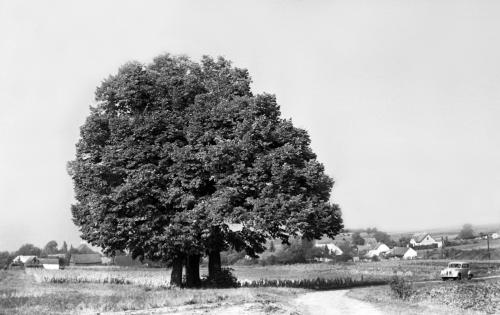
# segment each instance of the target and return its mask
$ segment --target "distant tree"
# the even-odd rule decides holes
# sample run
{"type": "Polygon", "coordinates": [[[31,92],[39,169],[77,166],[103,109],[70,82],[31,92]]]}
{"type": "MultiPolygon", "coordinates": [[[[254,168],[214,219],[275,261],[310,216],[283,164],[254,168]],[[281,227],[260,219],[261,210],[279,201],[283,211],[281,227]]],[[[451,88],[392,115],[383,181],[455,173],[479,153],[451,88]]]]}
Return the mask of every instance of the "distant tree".
{"type": "Polygon", "coordinates": [[[1,251],[0,254],[0,269],[7,267],[12,261],[13,259],[14,258],[12,254],[11,254],[7,251],[1,251]]]}
{"type": "Polygon", "coordinates": [[[356,245],[348,241],[340,243],[339,243],[338,247],[341,249],[342,253],[338,258],[343,261],[347,261],[358,255],[356,245]]]}
{"type": "Polygon", "coordinates": [[[392,239],[388,233],[381,231],[375,230],[377,231],[373,232],[373,236],[377,241],[385,244],[389,246],[394,246],[395,244],[394,240],[392,239]]]}
{"type": "Polygon", "coordinates": [[[59,253],[66,254],[68,253],[68,247],[66,241],[64,241],[62,245],[60,251],[59,249],[59,253]]]}
{"type": "Polygon", "coordinates": [[[371,228],[367,228],[366,230],[366,233],[371,234],[375,233],[379,230],[375,227],[371,228]]]}
{"type": "Polygon", "coordinates": [[[464,224],[457,238],[460,239],[472,239],[475,237],[473,229],[471,224],[464,224]]]}
{"type": "Polygon", "coordinates": [[[209,258],[209,278],[222,271],[220,252],[232,248],[254,257],[264,250],[266,239],[275,238],[287,243],[290,238],[301,236],[307,239],[318,239],[324,235],[334,237],[343,227],[340,208],[329,201],[333,182],[311,148],[309,136],[305,130],[295,127],[290,120],[283,119],[275,97],[269,94],[253,95],[250,89],[251,80],[247,70],[236,68],[223,58],[204,57],[199,64],[187,58],[164,55],[156,58],[148,65],[132,62],[121,67],[117,73],[103,81],[96,91],[97,103],[82,127],[75,160],[69,163],[68,170],[74,182],[76,203],[72,207],[73,220],[82,233],[81,237],[109,254],[117,250],[125,250],[134,256],[172,263],[171,284],[181,284],[184,263],[188,287],[199,283],[199,260],[206,254],[209,258]],[[238,223],[244,227],[236,232],[229,227],[238,223]]]}
{"type": "Polygon", "coordinates": [[[403,236],[401,237],[400,237],[397,243],[398,246],[402,247],[406,247],[410,243],[411,237],[412,236],[403,236]]]}
{"type": "Polygon", "coordinates": [[[40,256],[42,251],[41,249],[37,247],[32,244],[24,244],[16,251],[16,255],[36,256],[40,256]]]}
{"type": "Polygon", "coordinates": [[[359,232],[356,232],[352,234],[352,243],[355,245],[365,245],[365,239],[361,237],[359,232]]]}
{"type": "Polygon", "coordinates": [[[45,246],[42,251],[42,256],[52,255],[53,254],[57,254],[58,252],[58,245],[56,241],[54,240],[50,241],[49,241],[45,246]]]}

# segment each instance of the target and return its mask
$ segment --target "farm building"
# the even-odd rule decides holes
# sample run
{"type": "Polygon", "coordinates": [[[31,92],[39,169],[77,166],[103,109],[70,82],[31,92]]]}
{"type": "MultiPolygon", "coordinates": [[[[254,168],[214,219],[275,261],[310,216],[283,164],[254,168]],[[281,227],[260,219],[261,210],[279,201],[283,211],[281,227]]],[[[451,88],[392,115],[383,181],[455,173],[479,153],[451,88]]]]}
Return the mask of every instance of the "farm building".
{"type": "Polygon", "coordinates": [[[44,269],[49,269],[53,270],[60,269],[60,267],[59,258],[40,258],[39,260],[42,265],[44,269]]]}
{"type": "Polygon", "coordinates": [[[370,258],[376,256],[380,256],[381,254],[385,254],[389,252],[390,252],[390,248],[386,245],[383,243],[379,243],[376,247],[375,249],[369,250],[366,256],[370,258]]]}
{"type": "Polygon", "coordinates": [[[337,246],[334,243],[318,244],[316,242],[315,247],[323,248],[326,247],[329,251],[330,254],[335,255],[342,255],[343,253],[343,251],[337,246]]]}
{"type": "Polygon", "coordinates": [[[70,265],[101,265],[102,263],[100,254],[72,254],[70,260],[70,265]]]}
{"type": "Polygon", "coordinates": [[[16,257],[15,257],[11,264],[14,266],[34,267],[38,267],[41,266],[39,259],[37,256],[25,255],[21,255],[16,257]]]}
{"type": "Polygon", "coordinates": [[[395,247],[389,251],[386,255],[388,257],[394,257],[402,259],[413,259],[417,257],[417,252],[413,249],[409,247],[395,247]]]}
{"type": "Polygon", "coordinates": [[[435,244],[439,249],[442,245],[442,241],[437,241],[428,233],[416,233],[418,234],[414,234],[410,241],[410,245],[413,247],[426,246],[430,246],[435,244]]]}

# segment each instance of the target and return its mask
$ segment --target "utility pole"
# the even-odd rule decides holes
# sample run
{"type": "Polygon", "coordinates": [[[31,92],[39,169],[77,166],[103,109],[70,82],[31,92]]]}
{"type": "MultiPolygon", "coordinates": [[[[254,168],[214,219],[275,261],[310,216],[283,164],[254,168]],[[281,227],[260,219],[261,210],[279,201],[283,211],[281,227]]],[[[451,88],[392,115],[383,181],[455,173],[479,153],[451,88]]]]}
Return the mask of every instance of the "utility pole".
{"type": "Polygon", "coordinates": [[[490,250],[489,241],[490,233],[487,233],[487,248],[488,256],[488,260],[491,260],[490,250]]]}
{"type": "Polygon", "coordinates": [[[444,249],[445,245],[444,243],[443,236],[441,236],[441,259],[444,259],[444,249]]]}

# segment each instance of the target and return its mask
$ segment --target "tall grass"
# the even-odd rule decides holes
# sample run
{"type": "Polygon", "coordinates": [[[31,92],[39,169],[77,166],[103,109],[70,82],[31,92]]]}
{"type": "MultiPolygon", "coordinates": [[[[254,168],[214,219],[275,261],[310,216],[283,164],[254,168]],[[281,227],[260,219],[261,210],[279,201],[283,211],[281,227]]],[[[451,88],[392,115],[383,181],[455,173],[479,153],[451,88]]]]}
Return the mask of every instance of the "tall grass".
{"type": "Polygon", "coordinates": [[[278,287],[299,288],[315,290],[328,290],[352,288],[356,287],[387,284],[389,282],[382,280],[358,280],[351,278],[341,278],[333,279],[317,278],[315,279],[289,280],[274,280],[262,279],[257,281],[245,282],[240,283],[244,287],[278,287]]]}
{"type": "Polygon", "coordinates": [[[32,275],[37,282],[60,283],[87,283],[110,284],[128,284],[156,288],[166,288],[170,287],[170,276],[165,270],[161,271],[144,269],[140,270],[129,270],[123,269],[119,270],[79,269],[52,270],[38,269],[26,269],[26,273],[32,275]]]}

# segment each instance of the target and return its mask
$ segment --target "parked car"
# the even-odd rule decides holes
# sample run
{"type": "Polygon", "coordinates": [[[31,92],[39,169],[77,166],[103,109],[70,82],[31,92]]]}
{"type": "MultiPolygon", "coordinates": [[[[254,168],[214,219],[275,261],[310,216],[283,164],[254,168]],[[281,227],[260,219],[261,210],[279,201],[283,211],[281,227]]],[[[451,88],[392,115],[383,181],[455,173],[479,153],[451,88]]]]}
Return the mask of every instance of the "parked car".
{"type": "Polygon", "coordinates": [[[472,279],[473,275],[470,268],[470,263],[466,262],[454,261],[456,262],[450,262],[447,267],[441,271],[440,275],[443,281],[450,279],[457,280],[466,279],[464,278],[471,279],[472,279]]]}

